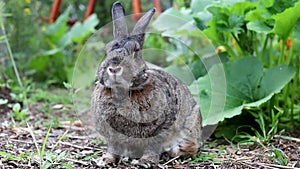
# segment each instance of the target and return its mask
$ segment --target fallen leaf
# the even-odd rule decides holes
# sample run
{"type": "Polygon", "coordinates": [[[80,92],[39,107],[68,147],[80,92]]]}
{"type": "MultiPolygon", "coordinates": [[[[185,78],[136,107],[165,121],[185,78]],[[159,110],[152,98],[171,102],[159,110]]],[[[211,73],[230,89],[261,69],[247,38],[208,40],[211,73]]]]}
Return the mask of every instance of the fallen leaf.
{"type": "Polygon", "coordinates": [[[62,104],[57,104],[53,106],[52,105],[52,109],[57,110],[63,109],[64,107],[64,105],[62,104]]]}

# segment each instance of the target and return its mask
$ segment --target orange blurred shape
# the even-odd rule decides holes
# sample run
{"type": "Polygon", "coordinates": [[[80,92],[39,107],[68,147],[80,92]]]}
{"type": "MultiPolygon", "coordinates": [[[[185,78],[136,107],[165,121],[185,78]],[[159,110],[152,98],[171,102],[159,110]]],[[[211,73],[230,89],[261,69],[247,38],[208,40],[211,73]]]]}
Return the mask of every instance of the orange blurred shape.
{"type": "Polygon", "coordinates": [[[223,46],[218,46],[216,50],[217,55],[218,54],[224,52],[226,52],[227,51],[225,47],[223,46]]]}
{"type": "Polygon", "coordinates": [[[291,49],[292,45],[292,39],[289,37],[286,41],[286,46],[287,50],[291,49]]]}

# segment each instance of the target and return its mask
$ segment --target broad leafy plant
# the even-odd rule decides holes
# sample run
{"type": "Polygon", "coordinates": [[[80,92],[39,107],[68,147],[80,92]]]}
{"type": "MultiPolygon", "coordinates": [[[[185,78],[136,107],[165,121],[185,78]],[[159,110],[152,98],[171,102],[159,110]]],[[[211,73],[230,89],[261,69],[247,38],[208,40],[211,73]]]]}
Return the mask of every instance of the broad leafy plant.
{"type": "Polygon", "coordinates": [[[285,65],[276,66],[265,70],[261,61],[253,57],[247,57],[234,62],[229,62],[222,65],[216,65],[210,70],[213,75],[217,75],[221,68],[225,70],[226,86],[222,86],[216,81],[211,81],[211,78],[207,75],[202,77],[195,81],[189,88],[196,98],[200,93],[200,97],[197,98],[197,100],[201,107],[204,118],[204,124],[215,124],[221,121],[225,118],[230,118],[234,116],[239,115],[244,107],[257,107],[269,100],[273,95],[281,91],[281,90],[292,78],[295,72],[292,68],[285,65]],[[224,111],[222,113],[209,111],[213,108],[211,104],[211,98],[212,94],[216,94],[220,91],[224,90],[225,87],[226,93],[226,99],[224,111]],[[210,90],[213,82],[216,86],[215,91],[210,90]],[[209,114],[211,113],[216,113],[213,115],[209,114]]]}
{"type": "Polygon", "coordinates": [[[72,8],[68,8],[53,24],[48,26],[45,31],[45,39],[47,43],[47,49],[41,49],[40,53],[30,61],[30,67],[33,71],[34,77],[39,80],[49,80],[54,83],[61,83],[61,85],[63,81],[71,81],[72,77],[73,70],[74,64],[76,60],[76,53],[81,50],[84,41],[91,33],[95,31],[95,28],[99,22],[95,14],[92,15],[86,20],[83,23],[77,22],[70,28],[68,28],[67,23],[71,9],[72,8]]]}
{"type": "MultiPolygon", "coordinates": [[[[296,127],[297,120],[300,120],[297,116],[299,102],[295,98],[299,97],[299,66],[299,50],[293,47],[300,42],[299,30],[300,26],[299,18],[300,2],[294,0],[290,1],[276,0],[248,1],[211,1],[191,0],[191,8],[169,9],[159,16],[153,24],[155,29],[162,32],[162,36],[174,37],[178,38],[186,36],[188,34],[199,39],[204,38],[196,31],[187,29],[186,23],[193,24],[200,28],[216,47],[223,64],[211,65],[207,70],[200,74],[195,74],[194,68],[199,70],[206,67],[198,63],[204,62],[207,56],[200,55],[196,56],[190,52],[182,52],[173,57],[174,64],[179,60],[182,60],[186,63],[197,78],[186,84],[191,84],[189,88],[196,98],[201,107],[204,118],[204,124],[215,124],[225,119],[241,114],[244,109],[248,107],[256,107],[264,112],[266,123],[273,123],[267,116],[271,116],[272,112],[276,111],[275,107],[279,107],[283,109],[283,114],[280,118],[285,119],[293,124],[292,127],[296,127]],[[212,105],[212,96],[218,96],[226,98],[223,111],[214,111],[214,107],[223,105],[212,105]],[[218,77],[222,69],[225,74],[226,85],[217,82],[218,78],[212,79],[212,76],[218,77]],[[181,18],[182,22],[175,22],[169,19],[168,15],[181,18]],[[194,59],[199,56],[201,56],[201,59],[194,59]],[[198,65],[193,68],[189,65],[198,65]],[[225,91],[225,96],[220,94],[225,91]]],[[[176,65],[182,68],[173,69],[174,74],[186,81],[186,72],[181,63],[176,65]]],[[[254,118],[259,118],[253,113],[254,118]]],[[[166,70],[170,70],[169,66],[166,70]]]]}

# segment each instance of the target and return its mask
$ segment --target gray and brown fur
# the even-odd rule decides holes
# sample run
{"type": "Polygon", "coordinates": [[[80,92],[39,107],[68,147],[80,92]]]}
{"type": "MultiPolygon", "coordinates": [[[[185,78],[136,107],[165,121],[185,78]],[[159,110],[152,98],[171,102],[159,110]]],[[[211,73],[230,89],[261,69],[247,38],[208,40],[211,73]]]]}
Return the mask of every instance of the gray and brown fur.
{"type": "Polygon", "coordinates": [[[104,156],[106,162],[114,162],[118,157],[123,156],[134,158],[140,158],[140,161],[148,161],[158,163],[160,153],[166,152],[173,156],[195,154],[202,143],[201,134],[201,116],[199,108],[186,86],[179,80],[175,77],[161,70],[152,69],[148,68],[142,57],[142,49],[145,31],[156,9],[151,9],[139,20],[131,33],[128,33],[125,17],[124,10],[120,2],[115,2],[112,8],[112,12],[114,29],[114,40],[107,44],[105,49],[106,57],[99,67],[97,73],[98,81],[92,95],[91,108],[97,128],[100,133],[106,140],[108,147],[107,152],[104,156]]]}

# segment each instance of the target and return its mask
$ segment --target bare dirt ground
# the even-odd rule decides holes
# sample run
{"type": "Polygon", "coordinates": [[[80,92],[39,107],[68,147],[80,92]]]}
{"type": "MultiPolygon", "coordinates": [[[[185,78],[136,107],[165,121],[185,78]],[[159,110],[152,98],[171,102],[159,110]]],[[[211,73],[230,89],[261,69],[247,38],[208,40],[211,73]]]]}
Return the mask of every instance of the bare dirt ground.
{"type": "MultiPolygon", "coordinates": [[[[78,121],[69,120],[75,117],[74,113],[58,105],[52,109],[54,113],[50,116],[43,112],[44,104],[38,103],[30,105],[30,114],[28,118],[28,125],[16,122],[8,116],[9,109],[2,106],[0,113],[0,168],[6,169],[13,168],[39,168],[40,159],[44,160],[44,168],[72,168],[76,169],[87,168],[100,168],[97,163],[102,154],[106,149],[105,145],[98,136],[89,131],[78,121]],[[45,149],[41,159],[37,149],[37,145],[42,153],[42,149],[49,125],[50,121],[52,124],[52,128],[45,143],[45,149]],[[54,118],[58,119],[57,124],[53,124],[54,118]],[[63,120],[66,115],[67,117],[65,121],[63,120]]],[[[273,168],[287,169],[300,168],[300,150],[299,133],[284,133],[289,138],[281,137],[274,138],[271,142],[273,146],[242,146],[232,145],[224,140],[209,140],[202,149],[197,156],[184,158],[179,157],[171,159],[163,155],[160,164],[151,168],[195,168],[216,169],[214,168],[229,169],[239,168],[243,169],[264,168],[269,169],[273,168]],[[281,157],[286,160],[287,165],[281,165],[275,160],[280,160],[281,157]],[[274,153],[274,148],[281,152],[278,154],[274,153]]],[[[130,165],[130,160],[118,163],[104,168],[140,168],[130,165]]]]}

